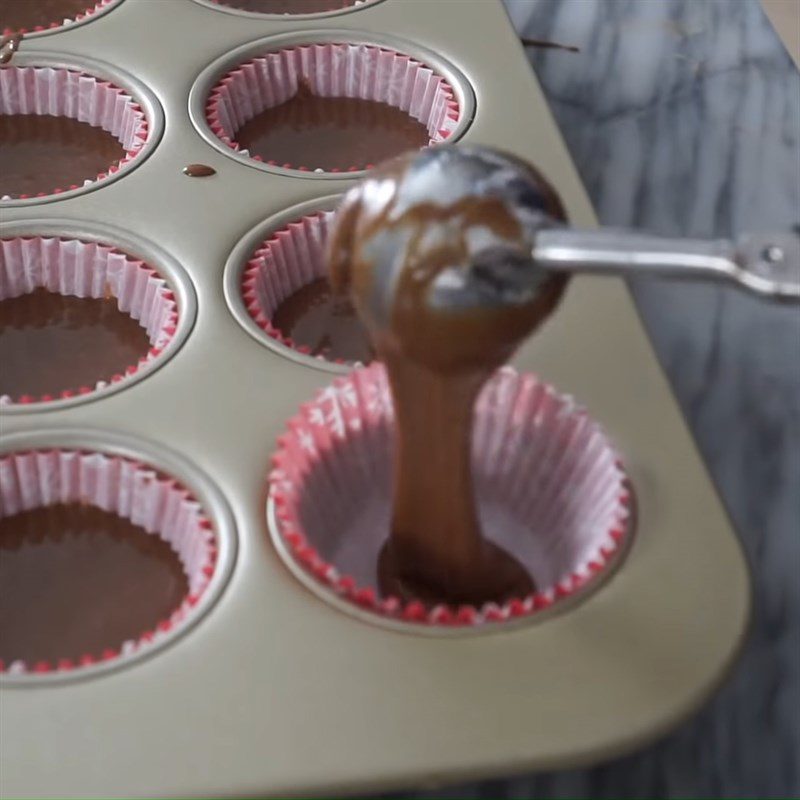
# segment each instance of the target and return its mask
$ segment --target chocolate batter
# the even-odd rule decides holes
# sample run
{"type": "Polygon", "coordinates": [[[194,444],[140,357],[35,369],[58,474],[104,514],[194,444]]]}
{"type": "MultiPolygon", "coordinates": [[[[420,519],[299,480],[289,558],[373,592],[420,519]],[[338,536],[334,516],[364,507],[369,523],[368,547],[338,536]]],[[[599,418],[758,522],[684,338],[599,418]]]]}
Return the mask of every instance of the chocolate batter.
{"type": "Polygon", "coordinates": [[[356,4],[356,0],[216,0],[219,4],[246,11],[268,14],[287,14],[294,15],[326,12],[351,7],[356,4]]]}
{"type": "Polygon", "coordinates": [[[100,656],[106,648],[118,649],[126,640],[136,639],[169,617],[188,593],[188,582],[179,558],[166,541],[123,518],[94,507],[75,503],[39,508],[0,519],[0,656],[7,664],[21,658],[31,666],[42,659],[54,663],[61,658],[78,659],[85,654],[100,656]]]}
{"type": "Polygon", "coordinates": [[[70,118],[33,115],[0,115],[0,196],[35,195],[40,192],[50,193],[55,188],[65,189],[73,185],[81,186],[85,179],[93,179],[125,156],[125,150],[115,137],[104,130],[70,118]]]}
{"type": "Polygon", "coordinates": [[[216,170],[212,167],[208,165],[198,163],[194,163],[185,166],[182,170],[183,174],[189,177],[197,177],[199,178],[212,176],[216,174],[216,170]]]}
{"type": "Polygon", "coordinates": [[[521,563],[483,537],[476,509],[471,469],[472,408],[484,382],[555,308],[565,288],[565,279],[541,273],[530,260],[534,230],[565,216],[555,192],[534,169],[516,159],[480,148],[456,148],[449,146],[406,155],[376,170],[367,180],[346,195],[336,219],[329,250],[332,287],[337,291],[348,291],[387,369],[394,402],[397,428],[391,531],[380,557],[379,576],[382,593],[448,604],[499,602],[531,593],[534,584],[521,563]]]}
{"type": "Polygon", "coordinates": [[[146,331],[129,315],[118,310],[116,298],[100,299],[69,297],[38,289],[32,293],[0,301],[0,393],[16,398],[23,396],[57,395],[64,389],[74,389],[86,386],[93,388],[98,380],[107,380],[117,373],[122,373],[147,353],[151,346],[146,331]]]}
{"type": "Polygon", "coordinates": [[[19,30],[32,31],[38,26],[48,27],[53,23],[61,24],[64,19],[73,19],[80,14],[95,6],[94,0],[0,0],[0,30],[19,30]]]}
{"type": "Polygon", "coordinates": [[[403,111],[387,104],[354,98],[315,96],[308,87],[301,84],[297,94],[284,103],[261,112],[239,129],[234,138],[243,148],[267,161],[324,170],[346,169],[352,166],[363,168],[410,149],[419,149],[428,145],[429,137],[426,127],[403,111]]]}
{"type": "Polygon", "coordinates": [[[307,285],[288,297],[278,308],[273,316],[272,323],[283,335],[292,339],[295,344],[309,347],[312,355],[321,355],[331,360],[339,359],[367,363],[374,358],[374,351],[352,305],[347,298],[333,294],[327,279],[321,278],[307,285]]]}

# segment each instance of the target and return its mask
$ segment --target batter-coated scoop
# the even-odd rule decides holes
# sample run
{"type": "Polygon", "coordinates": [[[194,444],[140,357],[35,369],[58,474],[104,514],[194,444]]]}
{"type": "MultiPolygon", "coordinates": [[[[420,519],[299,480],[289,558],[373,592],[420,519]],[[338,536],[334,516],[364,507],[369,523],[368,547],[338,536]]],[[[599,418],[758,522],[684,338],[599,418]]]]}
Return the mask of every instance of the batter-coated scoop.
{"type": "Polygon", "coordinates": [[[565,285],[565,276],[535,268],[531,256],[539,231],[564,225],[564,209],[554,190],[533,167],[512,156],[482,147],[439,146],[399,157],[381,166],[346,194],[338,210],[328,247],[330,281],[335,292],[348,292],[377,346],[383,351],[400,351],[416,360],[441,366],[471,361],[473,348],[485,352],[487,332],[498,347],[497,360],[502,364],[518,343],[554,305],[565,285]],[[464,325],[475,328],[471,336],[447,336],[452,329],[467,335],[464,325]]]}
{"type": "MultiPolygon", "coordinates": [[[[527,193],[525,176],[531,174],[530,166],[488,148],[444,146],[409,159],[401,194],[410,202],[446,203],[454,197],[465,197],[472,190],[477,197],[487,192],[503,197],[513,207],[530,247],[520,251],[480,239],[480,234],[471,233],[471,266],[441,274],[429,299],[438,306],[513,301],[536,289],[546,272],[578,273],[728,282],[767,299],[788,302],[800,302],[800,229],[776,233],[744,233],[734,240],[674,238],[656,236],[625,229],[605,228],[584,230],[568,227],[559,221],[564,215],[547,202],[555,197],[544,199],[527,193]]],[[[355,190],[373,210],[386,200],[386,182],[376,175],[355,190]]],[[[382,273],[384,290],[391,282],[392,269],[382,273]]],[[[381,242],[384,249],[393,247],[396,241],[387,238],[381,242]]]]}

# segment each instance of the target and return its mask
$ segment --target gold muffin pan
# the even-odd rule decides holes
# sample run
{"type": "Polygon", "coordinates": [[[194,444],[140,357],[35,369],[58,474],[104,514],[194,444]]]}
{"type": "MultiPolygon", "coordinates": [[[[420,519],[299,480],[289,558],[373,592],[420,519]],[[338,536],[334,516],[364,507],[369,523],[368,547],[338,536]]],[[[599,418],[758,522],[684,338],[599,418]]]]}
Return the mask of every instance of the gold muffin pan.
{"type": "Polygon", "coordinates": [[[278,35],[296,41],[357,36],[359,41],[404,43],[451,65],[474,104],[459,140],[494,145],[535,162],[560,192],[574,223],[593,224],[591,206],[499,0],[384,0],[328,16],[275,18],[231,13],[193,0],[125,0],[87,24],[23,41],[19,56],[32,62],[51,51],[72,62],[87,58],[133,76],[154,96],[164,115],[164,132],[149,156],[121,177],[83,195],[2,207],[3,234],[47,229],[53,232],[126,232],[119,243],[180,268],[187,276],[185,296],[197,298],[194,324],[170,359],[142,380],[78,404],[1,414],[4,448],[84,441],[96,449],[117,444],[185,470],[186,484],[213,487],[212,517],[222,504],[231,511],[229,565],[212,604],[192,628],[147,658],[103,674],[3,686],[0,698],[0,791],[7,796],[332,795],[586,764],[629,751],[661,735],[696,710],[727,674],[745,634],[750,608],[749,576],[740,548],[654,355],[624,284],[614,279],[577,278],[557,316],[518,355],[515,366],[533,371],[586,406],[621,450],[638,498],[638,532],[627,559],[609,581],[581,603],[538,624],[472,637],[418,636],[368,625],[320,600],[287,570],[270,541],[266,513],[266,477],[276,438],[298,406],[335,377],[329,368],[266,346],[231,303],[231,265],[268,219],[346,190],[354,178],[283,175],[233,157],[206,139],[191,96],[202,74],[254,42],[278,35]],[[186,177],[181,168],[190,163],[209,164],[218,174],[202,179],[186,177]]]}

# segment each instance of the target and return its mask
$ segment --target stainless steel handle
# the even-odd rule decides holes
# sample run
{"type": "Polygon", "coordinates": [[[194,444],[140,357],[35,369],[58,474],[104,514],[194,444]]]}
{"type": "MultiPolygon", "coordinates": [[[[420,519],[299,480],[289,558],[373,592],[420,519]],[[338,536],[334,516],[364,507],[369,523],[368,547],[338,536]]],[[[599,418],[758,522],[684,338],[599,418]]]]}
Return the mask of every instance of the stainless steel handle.
{"type": "Polygon", "coordinates": [[[534,262],[545,269],[592,274],[611,274],[626,277],[659,277],[685,279],[730,281],[754,293],[773,300],[800,302],[800,237],[791,233],[771,234],[746,234],[735,241],[719,240],[672,239],[641,234],[627,230],[608,228],[589,230],[554,228],[537,232],[533,254],[534,262]]]}

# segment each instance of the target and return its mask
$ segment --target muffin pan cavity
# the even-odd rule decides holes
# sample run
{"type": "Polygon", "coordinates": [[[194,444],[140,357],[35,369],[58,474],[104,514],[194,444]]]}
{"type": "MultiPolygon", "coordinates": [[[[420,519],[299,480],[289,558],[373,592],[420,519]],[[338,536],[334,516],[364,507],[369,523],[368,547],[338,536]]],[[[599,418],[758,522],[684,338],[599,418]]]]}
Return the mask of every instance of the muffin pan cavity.
{"type": "Polygon", "coordinates": [[[17,53],[0,71],[0,208],[64,199],[91,191],[127,173],[143,161],[155,146],[163,130],[163,115],[156,99],[139,81],[113,67],[91,60],[58,55],[17,53]]]}
{"type": "Polygon", "coordinates": [[[193,289],[181,266],[146,242],[137,240],[120,231],[88,230],[75,223],[36,222],[0,225],[0,353],[5,366],[0,372],[0,408],[16,412],[72,405],[114,392],[152,373],[176,352],[192,327],[196,305],[193,289]]]}
{"type": "Polygon", "coordinates": [[[328,231],[337,197],[331,197],[290,209],[258,225],[241,240],[228,260],[225,273],[225,292],[232,312],[251,335],[278,352],[313,366],[325,368],[338,366],[344,369],[354,363],[368,363],[374,356],[369,339],[350,302],[332,294],[327,280],[325,254],[328,231]]]}
{"type": "Polygon", "coordinates": [[[27,684],[87,675],[123,666],[158,650],[192,626],[218,595],[230,568],[235,547],[228,511],[214,487],[194,468],[176,462],[135,442],[124,442],[115,435],[83,433],[9,438],[0,452],[0,567],[4,589],[0,618],[0,675],[4,682],[27,684]]]}
{"type": "Polygon", "coordinates": [[[203,72],[192,90],[191,105],[193,119],[203,136],[220,150],[260,169],[307,177],[358,175],[378,162],[405,151],[459,138],[472,118],[473,96],[464,76],[441,58],[400,40],[348,31],[323,32],[312,31],[260,40],[222,57],[203,72]]]}
{"type": "Polygon", "coordinates": [[[503,367],[484,389],[476,405],[473,435],[473,472],[484,535],[519,560],[533,577],[536,592],[504,603],[454,607],[408,602],[380,594],[376,570],[379,553],[389,531],[394,420],[392,400],[384,367],[376,363],[337,380],[290,420],[273,459],[268,514],[273,541],[292,572],[316,593],[338,607],[376,623],[431,634],[486,631],[504,623],[538,619],[587,595],[617,566],[632,537],[631,489],[620,459],[600,428],[583,409],[531,375],[522,375],[503,367]]]}
{"type": "Polygon", "coordinates": [[[352,11],[357,11],[380,2],[382,0],[196,0],[194,1],[225,12],[258,18],[264,17],[291,20],[295,18],[324,18],[352,11]]]}

